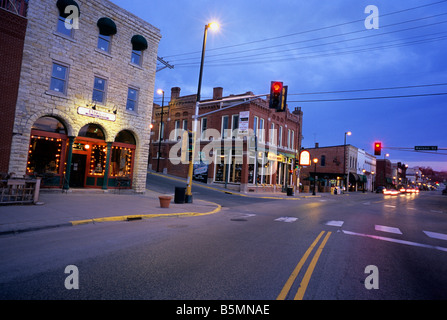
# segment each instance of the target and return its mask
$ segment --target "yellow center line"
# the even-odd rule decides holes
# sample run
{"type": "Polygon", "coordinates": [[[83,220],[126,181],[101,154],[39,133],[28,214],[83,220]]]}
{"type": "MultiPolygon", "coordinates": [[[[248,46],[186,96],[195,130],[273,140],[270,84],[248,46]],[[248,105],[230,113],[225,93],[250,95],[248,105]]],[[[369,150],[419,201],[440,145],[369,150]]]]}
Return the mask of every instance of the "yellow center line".
{"type": "Polygon", "coordinates": [[[323,249],[325,246],[327,241],[331,234],[331,232],[328,232],[316,252],[304,276],[296,295],[295,296],[294,300],[302,300],[313,272],[316,265],[323,249]]]}
{"type": "Polygon", "coordinates": [[[286,297],[290,289],[299,273],[302,267],[315,246],[316,246],[320,239],[323,235],[325,231],[322,231],[307,250],[292,273],[289,278],[286,282],[283,288],[277,298],[277,300],[285,300],[286,297]]]}

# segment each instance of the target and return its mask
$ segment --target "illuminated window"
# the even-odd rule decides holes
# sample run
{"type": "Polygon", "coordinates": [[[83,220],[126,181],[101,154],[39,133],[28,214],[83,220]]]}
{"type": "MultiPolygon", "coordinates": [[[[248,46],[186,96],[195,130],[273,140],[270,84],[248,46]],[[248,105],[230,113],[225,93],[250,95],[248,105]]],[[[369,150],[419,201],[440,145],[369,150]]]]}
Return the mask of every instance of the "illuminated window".
{"type": "Polygon", "coordinates": [[[62,147],[62,140],[57,138],[52,138],[36,135],[31,136],[28,154],[27,170],[27,174],[34,174],[38,175],[51,174],[59,174],[62,147]]]}
{"type": "Polygon", "coordinates": [[[132,158],[133,154],[132,149],[123,147],[114,146],[112,147],[111,166],[111,176],[116,177],[130,177],[131,173],[132,162],[132,158]]]}
{"type": "Polygon", "coordinates": [[[93,145],[91,150],[90,167],[89,169],[90,175],[103,176],[104,174],[106,164],[107,154],[107,147],[103,145],[93,145]]]}

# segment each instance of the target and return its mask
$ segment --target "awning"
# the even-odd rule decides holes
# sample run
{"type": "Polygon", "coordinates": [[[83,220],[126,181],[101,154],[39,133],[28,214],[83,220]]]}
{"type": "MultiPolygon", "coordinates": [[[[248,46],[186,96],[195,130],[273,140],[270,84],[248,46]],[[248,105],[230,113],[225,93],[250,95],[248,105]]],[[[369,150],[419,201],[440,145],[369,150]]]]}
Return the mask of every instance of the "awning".
{"type": "Polygon", "coordinates": [[[356,173],[352,173],[351,171],[349,179],[356,182],[359,181],[359,177],[356,173]]]}
{"type": "Polygon", "coordinates": [[[366,175],[358,175],[359,177],[359,182],[367,182],[367,178],[366,175]]]}
{"type": "Polygon", "coordinates": [[[112,19],[105,17],[103,17],[98,20],[97,25],[99,29],[101,35],[109,36],[113,35],[117,33],[117,29],[116,25],[112,19]]]}
{"type": "Polygon", "coordinates": [[[58,0],[56,4],[56,7],[57,5],[59,11],[59,15],[63,17],[63,18],[67,18],[72,12],[65,13],[65,10],[67,6],[76,6],[78,9],[79,17],[80,15],[80,9],[78,4],[73,0],[58,0]]]}
{"type": "Polygon", "coordinates": [[[148,43],[146,39],[141,35],[134,35],[131,40],[133,50],[140,51],[146,50],[148,47],[148,43]]]}

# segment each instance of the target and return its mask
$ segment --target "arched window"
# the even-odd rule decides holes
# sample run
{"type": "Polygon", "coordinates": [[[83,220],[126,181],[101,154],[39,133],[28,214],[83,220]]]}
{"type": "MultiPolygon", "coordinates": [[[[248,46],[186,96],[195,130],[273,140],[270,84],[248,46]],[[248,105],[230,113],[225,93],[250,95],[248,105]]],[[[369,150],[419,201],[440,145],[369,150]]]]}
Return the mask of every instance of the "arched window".
{"type": "Polygon", "coordinates": [[[127,130],[122,130],[124,131],[119,132],[115,139],[115,142],[118,142],[132,145],[136,145],[136,141],[134,136],[131,132],[127,130]]]}
{"type": "Polygon", "coordinates": [[[42,131],[55,133],[67,135],[67,131],[63,123],[57,119],[53,117],[46,116],[41,118],[40,118],[36,121],[32,127],[32,129],[42,131]]]}
{"type": "Polygon", "coordinates": [[[85,137],[92,138],[100,140],[105,140],[105,135],[101,127],[95,124],[88,124],[83,127],[80,130],[78,134],[79,137],[85,137]]]}

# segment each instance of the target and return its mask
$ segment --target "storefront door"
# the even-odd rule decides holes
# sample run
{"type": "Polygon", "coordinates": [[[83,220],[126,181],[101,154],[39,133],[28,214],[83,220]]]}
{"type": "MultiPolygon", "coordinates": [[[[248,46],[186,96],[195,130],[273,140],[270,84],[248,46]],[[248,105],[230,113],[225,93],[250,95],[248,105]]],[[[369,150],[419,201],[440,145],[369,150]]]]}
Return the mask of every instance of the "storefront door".
{"type": "Polygon", "coordinates": [[[72,157],[72,162],[70,179],[69,186],[75,188],[83,188],[84,184],[86,168],[87,155],[85,154],[73,154],[72,157]]]}

